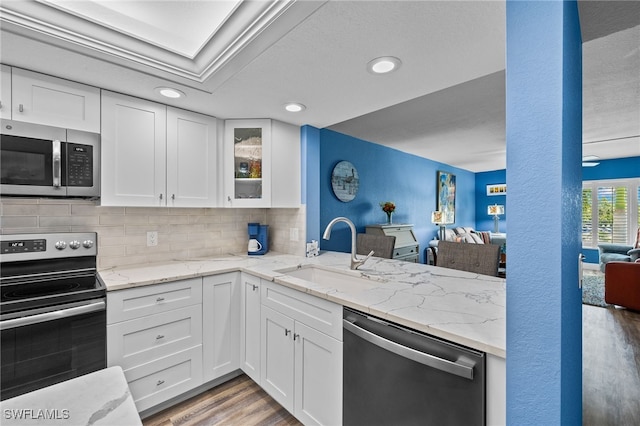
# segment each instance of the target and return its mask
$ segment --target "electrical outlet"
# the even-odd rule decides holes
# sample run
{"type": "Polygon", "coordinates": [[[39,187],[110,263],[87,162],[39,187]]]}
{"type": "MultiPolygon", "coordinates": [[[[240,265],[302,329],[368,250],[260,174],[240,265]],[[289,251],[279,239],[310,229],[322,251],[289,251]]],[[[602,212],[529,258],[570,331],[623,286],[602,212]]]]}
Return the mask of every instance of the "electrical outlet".
{"type": "Polygon", "coordinates": [[[290,241],[298,241],[299,239],[299,232],[298,228],[290,228],[290,241]]]}
{"type": "Polygon", "coordinates": [[[158,235],[157,231],[148,231],[147,234],[147,247],[156,246],[158,245],[158,235]]]}

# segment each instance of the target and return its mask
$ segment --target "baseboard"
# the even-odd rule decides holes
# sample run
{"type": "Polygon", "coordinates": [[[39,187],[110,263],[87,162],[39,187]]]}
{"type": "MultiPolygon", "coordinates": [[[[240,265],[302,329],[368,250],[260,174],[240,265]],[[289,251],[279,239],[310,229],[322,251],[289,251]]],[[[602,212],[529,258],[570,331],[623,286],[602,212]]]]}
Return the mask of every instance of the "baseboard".
{"type": "Polygon", "coordinates": [[[595,263],[583,263],[583,269],[594,270],[599,270],[599,264],[595,263]]]}

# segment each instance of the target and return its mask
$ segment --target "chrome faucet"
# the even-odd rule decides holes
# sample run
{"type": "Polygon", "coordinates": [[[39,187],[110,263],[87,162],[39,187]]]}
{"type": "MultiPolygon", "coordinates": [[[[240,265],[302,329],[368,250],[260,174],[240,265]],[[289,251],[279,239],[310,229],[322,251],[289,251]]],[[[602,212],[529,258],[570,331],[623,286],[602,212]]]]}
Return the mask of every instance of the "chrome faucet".
{"type": "Polygon", "coordinates": [[[356,254],[356,230],[354,225],[352,221],[345,217],[336,217],[328,224],[325,230],[323,235],[323,239],[328,240],[330,239],[331,230],[334,224],[338,222],[344,222],[350,227],[351,233],[351,258],[350,267],[353,271],[362,265],[374,254],[373,249],[364,259],[358,260],[356,254]]]}

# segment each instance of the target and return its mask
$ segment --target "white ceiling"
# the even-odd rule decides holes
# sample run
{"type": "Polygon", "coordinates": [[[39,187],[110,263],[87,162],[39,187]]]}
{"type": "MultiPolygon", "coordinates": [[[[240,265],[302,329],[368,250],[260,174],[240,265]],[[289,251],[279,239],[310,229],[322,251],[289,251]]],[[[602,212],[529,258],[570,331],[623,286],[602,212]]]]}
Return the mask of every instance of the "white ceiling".
{"type": "MultiPolygon", "coordinates": [[[[0,3],[1,62],[224,118],[273,118],[299,125],[326,127],[366,140],[476,172],[505,168],[504,48],[505,44],[505,3],[501,1],[235,1],[164,1],[160,0],[50,1],[5,0],[0,3]],[[373,58],[391,55],[402,59],[400,70],[387,76],[367,73],[366,64],[373,58]],[[152,89],[167,84],[186,92],[187,98],[173,101],[158,97],[152,89]],[[308,109],[294,115],[283,110],[284,103],[293,101],[303,103],[308,109]]],[[[610,158],[640,156],[640,1],[583,1],[579,3],[583,37],[584,154],[610,158]]]]}

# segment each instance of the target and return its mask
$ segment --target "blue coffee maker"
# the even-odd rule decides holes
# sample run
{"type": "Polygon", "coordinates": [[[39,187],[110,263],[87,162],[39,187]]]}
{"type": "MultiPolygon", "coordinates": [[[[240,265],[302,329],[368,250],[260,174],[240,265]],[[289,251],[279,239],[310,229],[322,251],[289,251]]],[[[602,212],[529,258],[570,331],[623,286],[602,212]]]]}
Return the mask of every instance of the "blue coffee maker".
{"type": "Polygon", "coordinates": [[[250,255],[264,255],[268,250],[268,225],[261,225],[258,223],[248,223],[248,236],[249,234],[248,253],[250,255]]]}

